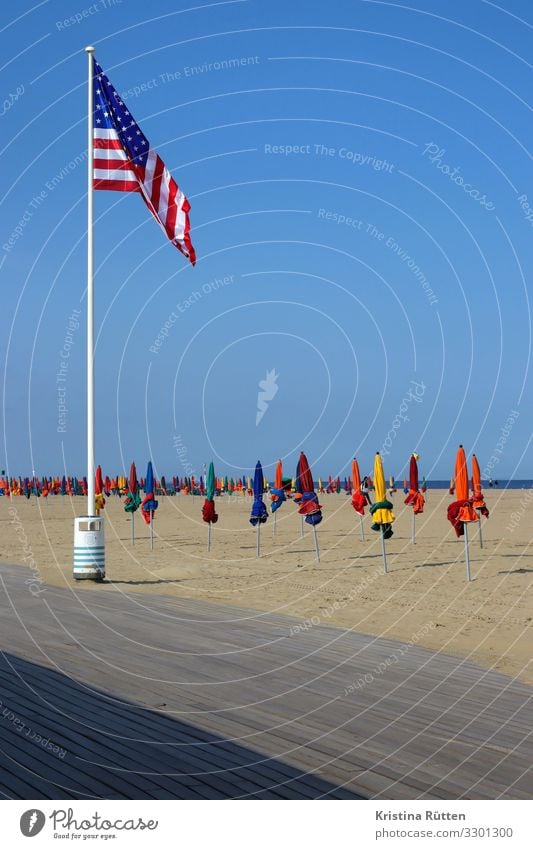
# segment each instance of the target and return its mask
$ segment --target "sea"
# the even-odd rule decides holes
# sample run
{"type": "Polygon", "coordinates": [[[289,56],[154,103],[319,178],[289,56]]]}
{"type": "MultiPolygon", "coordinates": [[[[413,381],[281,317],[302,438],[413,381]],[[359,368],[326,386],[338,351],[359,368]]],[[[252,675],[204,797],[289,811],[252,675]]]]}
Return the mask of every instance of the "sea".
{"type": "MultiPolygon", "coordinates": [[[[533,489],[533,480],[529,479],[524,480],[516,479],[511,480],[499,479],[493,479],[493,486],[491,488],[488,481],[482,479],[482,486],[485,491],[492,489],[533,489]],[[498,481],[494,484],[494,480],[498,481]]],[[[440,489],[444,488],[448,489],[450,485],[450,479],[446,480],[426,481],[426,486],[430,489],[440,489]]],[[[398,489],[398,482],[396,482],[396,486],[398,489]]]]}

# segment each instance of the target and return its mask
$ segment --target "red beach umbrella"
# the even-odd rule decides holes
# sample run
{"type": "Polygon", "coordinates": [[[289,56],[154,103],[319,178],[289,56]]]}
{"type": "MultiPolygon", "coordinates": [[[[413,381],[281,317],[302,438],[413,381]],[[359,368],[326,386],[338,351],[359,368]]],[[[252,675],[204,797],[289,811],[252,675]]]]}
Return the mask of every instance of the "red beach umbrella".
{"type": "Polygon", "coordinates": [[[103,492],[104,487],[103,482],[102,470],[100,465],[96,468],[95,479],[95,511],[97,516],[100,515],[100,511],[104,509],[105,503],[105,498],[103,492]]]}
{"type": "Polygon", "coordinates": [[[309,464],[305,454],[301,452],[298,465],[297,477],[299,478],[301,498],[298,511],[300,515],[305,517],[305,522],[313,527],[316,555],[317,562],[320,562],[320,556],[316,531],[316,527],[322,520],[321,506],[318,501],[318,498],[315,492],[313,479],[309,464]]]}
{"type": "Polygon", "coordinates": [[[419,480],[417,460],[419,459],[418,454],[412,453],[410,460],[409,489],[408,495],[403,502],[407,505],[412,505],[414,514],[423,513],[423,508],[425,503],[425,499],[419,490],[419,480]]]}
{"type": "Polygon", "coordinates": [[[423,513],[423,509],[425,501],[424,497],[419,490],[419,479],[417,462],[420,456],[416,453],[412,453],[410,461],[409,492],[403,503],[413,506],[412,529],[412,543],[415,544],[416,526],[416,515],[423,513]]]}

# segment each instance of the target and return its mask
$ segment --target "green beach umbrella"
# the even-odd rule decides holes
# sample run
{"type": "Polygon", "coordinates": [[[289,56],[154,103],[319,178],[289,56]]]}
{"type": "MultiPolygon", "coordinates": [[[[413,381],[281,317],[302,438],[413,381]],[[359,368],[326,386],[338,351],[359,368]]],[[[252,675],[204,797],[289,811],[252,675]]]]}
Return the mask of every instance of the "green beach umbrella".
{"type": "Polygon", "coordinates": [[[208,551],[210,551],[211,543],[211,528],[212,524],[216,523],[218,519],[218,515],[215,511],[214,496],[215,498],[215,479],[214,466],[213,462],[210,462],[207,474],[206,483],[206,495],[202,511],[202,517],[205,522],[208,523],[208,551]]]}

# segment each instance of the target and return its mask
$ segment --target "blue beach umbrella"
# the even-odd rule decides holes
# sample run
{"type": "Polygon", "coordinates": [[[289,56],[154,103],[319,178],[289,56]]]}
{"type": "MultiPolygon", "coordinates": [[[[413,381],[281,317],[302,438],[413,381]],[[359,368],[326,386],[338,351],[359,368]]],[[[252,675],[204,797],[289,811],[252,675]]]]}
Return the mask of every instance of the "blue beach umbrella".
{"type": "Polygon", "coordinates": [[[250,523],[254,526],[267,522],[268,512],[263,500],[264,488],[264,480],[262,468],[260,461],[258,461],[255,468],[253,484],[253,492],[254,498],[250,518],[250,523]]]}
{"type": "Polygon", "coordinates": [[[253,484],[253,493],[254,499],[249,522],[257,528],[257,557],[260,557],[260,526],[267,521],[268,515],[267,508],[263,501],[264,487],[264,478],[261,463],[258,461],[255,468],[253,484]]]}
{"type": "Polygon", "coordinates": [[[154,497],[154,480],[152,462],[148,462],[146,477],[144,485],[145,498],[143,500],[141,506],[141,512],[146,523],[150,525],[150,532],[151,548],[153,548],[153,514],[158,508],[158,502],[154,497]]]}

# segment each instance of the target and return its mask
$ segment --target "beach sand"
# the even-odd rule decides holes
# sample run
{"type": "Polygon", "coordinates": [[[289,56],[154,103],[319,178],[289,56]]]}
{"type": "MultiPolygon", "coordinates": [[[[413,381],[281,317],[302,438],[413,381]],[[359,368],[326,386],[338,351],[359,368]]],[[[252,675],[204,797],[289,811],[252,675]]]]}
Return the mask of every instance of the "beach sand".
{"type": "Polygon", "coordinates": [[[0,498],[0,560],[30,567],[34,574],[33,592],[39,592],[43,585],[70,586],[76,592],[130,592],[194,598],[300,617],[303,629],[332,624],[358,632],[394,639],[470,659],[533,684],[533,600],[532,596],[533,558],[531,523],[533,492],[488,490],[485,494],[491,517],[483,522],[484,549],[480,548],[477,529],[470,525],[471,583],[466,582],[463,539],[458,542],[445,514],[451,499],[446,491],[430,490],[424,514],[416,518],[417,545],[411,543],[412,509],[403,505],[403,490],[393,496],[396,518],[393,538],[387,542],[388,574],[384,575],[379,535],[370,529],[370,515],[364,515],[365,542],[360,539],[359,519],[346,495],[321,495],[324,519],[318,528],[321,562],[315,561],[312,529],[306,525],[303,539],[300,535],[300,518],[292,501],[278,510],[276,536],[272,537],[273,517],[261,528],[261,559],[256,559],[256,531],[248,522],[251,498],[236,495],[217,498],[218,523],[213,527],[211,553],[206,551],[207,527],[201,520],[202,498],[189,496],[160,497],[155,522],[155,547],[150,551],[149,530],[138,512],[135,517],[136,545],[130,546],[130,519],[118,497],[109,497],[105,508],[107,581],[101,584],[72,580],[73,516],[85,514],[86,499],[53,496],[46,499],[0,498]]]}

